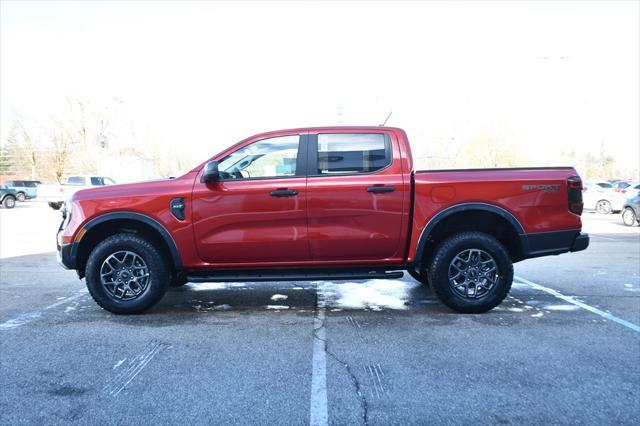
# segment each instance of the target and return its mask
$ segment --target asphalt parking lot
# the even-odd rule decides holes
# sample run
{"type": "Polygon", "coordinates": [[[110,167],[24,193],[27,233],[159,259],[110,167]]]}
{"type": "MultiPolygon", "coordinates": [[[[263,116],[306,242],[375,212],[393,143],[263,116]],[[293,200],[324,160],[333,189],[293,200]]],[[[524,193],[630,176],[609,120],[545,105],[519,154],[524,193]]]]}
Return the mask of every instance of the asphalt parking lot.
{"type": "Polygon", "coordinates": [[[394,281],[239,283],[192,284],[173,290],[148,314],[118,317],[97,307],[73,272],[61,269],[56,263],[54,235],[61,215],[38,203],[25,203],[0,214],[0,424],[152,424],[309,424],[637,424],[640,414],[640,227],[624,228],[618,214],[605,217],[585,213],[585,230],[593,235],[588,251],[526,261],[515,265],[517,279],[507,300],[491,312],[480,315],[458,315],[439,304],[429,290],[407,277],[394,281]]]}

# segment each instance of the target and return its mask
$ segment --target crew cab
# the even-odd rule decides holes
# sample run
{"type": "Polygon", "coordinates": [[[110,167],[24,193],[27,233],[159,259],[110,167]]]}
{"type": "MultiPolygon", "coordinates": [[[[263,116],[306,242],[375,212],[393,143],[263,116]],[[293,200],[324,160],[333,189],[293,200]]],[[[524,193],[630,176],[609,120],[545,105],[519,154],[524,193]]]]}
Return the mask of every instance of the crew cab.
{"type": "Polygon", "coordinates": [[[449,307],[462,313],[481,313],[496,307],[507,296],[513,280],[513,263],[529,258],[585,250],[590,237],[581,232],[582,182],[573,167],[414,171],[410,147],[404,130],[391,127],[327,127],[275,131],[252,136],[219,153],[182,176],[173,179],[95,188],[76,192],[63,208],[63,221],[57,234],[58,260],[84,279],[91,295],[101,307],[115,313],[140,313],[157,303],[170,285],[178,286],[188,282],[400,278],[406,270],[420,283],[429,284],[438,298],[449,307]]]}

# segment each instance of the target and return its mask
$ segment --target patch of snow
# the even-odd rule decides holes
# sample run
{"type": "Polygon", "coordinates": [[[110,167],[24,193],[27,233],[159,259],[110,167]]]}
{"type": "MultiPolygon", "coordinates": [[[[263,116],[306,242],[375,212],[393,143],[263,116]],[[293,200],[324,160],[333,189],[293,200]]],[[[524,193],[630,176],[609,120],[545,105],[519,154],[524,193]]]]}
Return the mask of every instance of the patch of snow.
{"type": "Polygon", "coordinates": [[[230,305],[226,304],[221,304],[219,305],[215,305],[214,308],[216,310],[230,310],[233,308],[230,305]]]}
{"type": "Polygon", "coordinates": [[[273,310],[284,310],[289,309],[289,306],[283,305],[268,305],[267,304],[266,309],[273,310]]]}
{"type": "Polygon", "coordinates": [[[304,288],[302,287],[293,287],[292,290],[304,290],[304,288]]]}
{"type": "Polygon", "coordinates": [[[507,310],[511,312],[524,312],[524,309],[516,307],[509,307],[507,310]]]}
{"type": "Polygon", "coordinates": [[[113,369],[115,369],[119,367],[119,366],[123,364],[123,362],[127,359],[125,358],[121,360],[116,363],[113,367],[113,369]]]}
{"type": "Polygon", "coordinates": [[[539,318],[545,315],[544,314],[543,312],[537,312],[539,313],[532,314],[531,317],[535,318],[539,318]]]}
{"type": "Polygon", "coordinates": [[[18,327],[29,322],[34,319],[39,318],[42,314],[39,312],[35,312],[33,313],[23,314],[13,319],[0,323],[0,329],[9,329],[18,327]]]}
{"type": "Polygon", "coordinates": [[[285,300],[289,297],[286,295],[279,294],[275,294],[270,297],[270,299],[273,301],[285,300]]]}
{"type": "Polygon", "coordinates": [[[318,290],[323,296],[327,307],[331,307],[351,309],[369,309],[377,311],[385,308],[390,309],[404,310],[409,308],[405,303],[410,297],[409,292],[420,285],[418,282],[408,282],[397,280],[372,279],[362,282],[348,282],[336,283],[329,281],[318,282],[318,290]]]}
{"type": "Polygon", "coordinates": [[[574,305],[546,305],[548,306],[544,306],[544,309],[552,311],[574,311],[579,309],[579,307],[574,305]]]}
{"type": "Polygon", "coordinates": [[[193,283],[191,286],[192,289],[197,291],[212,290],[218,290],[225,289],[229,287],[230,287],[229,283],[224,283],[209,282],[205,283],[193,283]]]}

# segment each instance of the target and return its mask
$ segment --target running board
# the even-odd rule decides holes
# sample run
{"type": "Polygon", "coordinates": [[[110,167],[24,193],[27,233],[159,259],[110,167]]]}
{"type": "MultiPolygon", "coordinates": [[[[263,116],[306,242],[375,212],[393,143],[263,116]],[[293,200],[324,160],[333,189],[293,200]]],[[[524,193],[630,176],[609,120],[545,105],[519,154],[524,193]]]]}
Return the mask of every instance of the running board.
{"type": "Polygon", "coordinates": [[[327,280],[351,280],[374,279],[397,279],[403,277],[403,271],[399,270],[394,271],[378,270],[336,270],[332,271],[324,270],[283,270],[243,271],[222,271],[208,272],[205,274],[188,274],[186,278],[188,282],[196,283],[205,282],[229,282],[248,281],[252,282],[265,281],[304,281],[327,280]]]}

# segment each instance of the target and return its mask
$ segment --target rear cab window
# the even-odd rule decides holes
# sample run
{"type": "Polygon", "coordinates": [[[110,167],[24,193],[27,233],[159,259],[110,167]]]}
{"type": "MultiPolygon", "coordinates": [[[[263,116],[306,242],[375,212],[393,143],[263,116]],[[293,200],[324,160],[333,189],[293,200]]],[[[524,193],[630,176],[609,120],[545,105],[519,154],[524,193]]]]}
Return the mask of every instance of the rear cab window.
{"type": "Polygon", "coordinates": [[[310,170],[310,174],[320,175],[365,174],[376,172],[384,169],[392,164],[391,143],[389,137],[383,133],[322,133],[317,135],[317,151],[315,160],[317,168],[310,170]]]}

